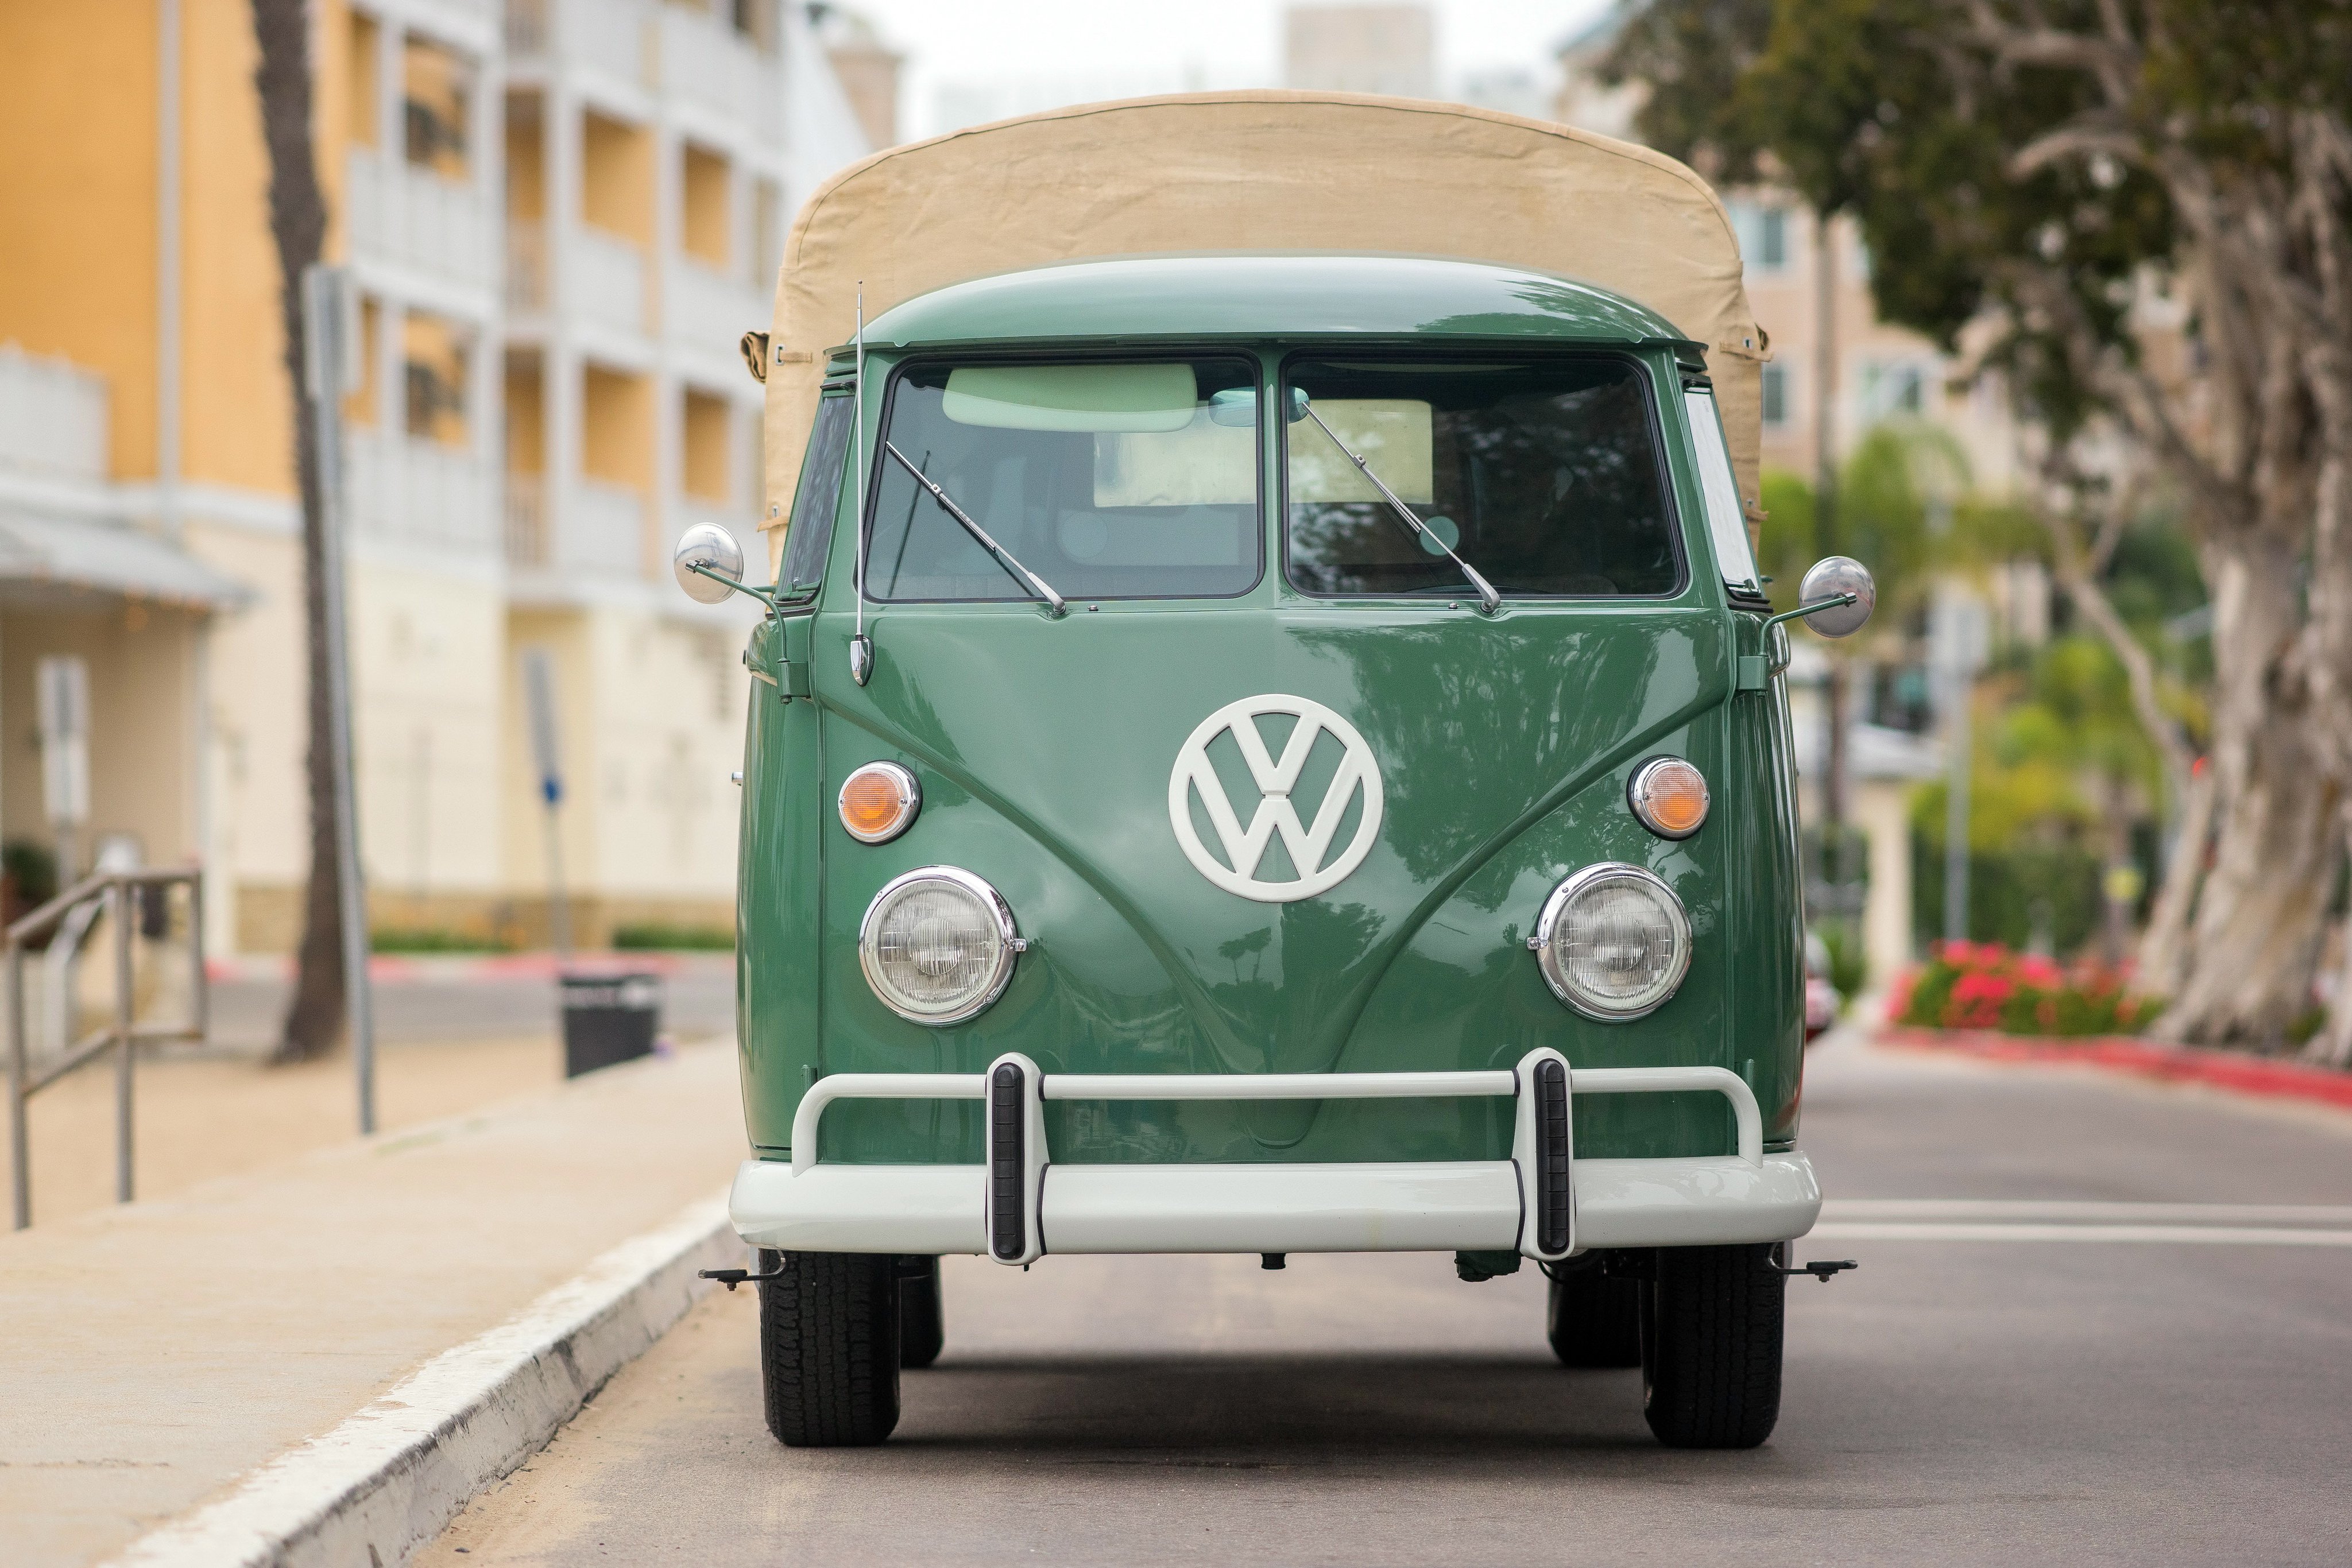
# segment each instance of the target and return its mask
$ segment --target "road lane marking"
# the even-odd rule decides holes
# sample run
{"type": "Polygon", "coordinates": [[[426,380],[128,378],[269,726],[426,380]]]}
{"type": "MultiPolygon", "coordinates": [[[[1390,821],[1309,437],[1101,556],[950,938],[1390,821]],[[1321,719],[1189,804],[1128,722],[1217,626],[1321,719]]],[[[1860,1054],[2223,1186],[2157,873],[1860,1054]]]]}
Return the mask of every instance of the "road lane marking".
{"type": "Polygon", "coordinates": [[[2352,1205],[2182,1203],[2093,1200],[1998,1199],[1832,1199],[1824,1200],[1821,1213],[1824,1221],[1887,1220],[2012,1222],[2035,1221],[2322,1228],[2352,1226],[2352,1205]]]}
{"type": "Polygon", "coordinates": [[[1807,1239],[1979,1241],[1984,1242],[2162,1243],[2261,1245],[2315,1247],[2352,1247],[2352,1230],[2214,1225],[2099,1224],[1860,1221],[1832,1220],[1815,1225],[1807,1239]]]}

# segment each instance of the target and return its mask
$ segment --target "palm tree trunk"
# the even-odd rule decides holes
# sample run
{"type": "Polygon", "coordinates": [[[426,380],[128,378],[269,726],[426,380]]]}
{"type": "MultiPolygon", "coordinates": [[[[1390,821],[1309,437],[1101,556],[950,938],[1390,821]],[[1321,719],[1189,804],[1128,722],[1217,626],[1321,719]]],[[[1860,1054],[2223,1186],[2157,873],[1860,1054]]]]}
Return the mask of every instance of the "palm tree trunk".
{"type": "Polygon", "coordinates": [[[305,334],[301,300],[303,272],[321,258],[327,217],[314,156],[310,5],[304,0],[250,0],[259,57],[256,82],[269,162],[270,230],[279,263],[281,316],[301,507],[309,740],[305,769],[310,802],[310,861],[295,986],[273,1061],[305,1061],[326,1053],[341,1037],[345,992],[327,656],[323,523],[319,455],[304,394],[305,334]]]}

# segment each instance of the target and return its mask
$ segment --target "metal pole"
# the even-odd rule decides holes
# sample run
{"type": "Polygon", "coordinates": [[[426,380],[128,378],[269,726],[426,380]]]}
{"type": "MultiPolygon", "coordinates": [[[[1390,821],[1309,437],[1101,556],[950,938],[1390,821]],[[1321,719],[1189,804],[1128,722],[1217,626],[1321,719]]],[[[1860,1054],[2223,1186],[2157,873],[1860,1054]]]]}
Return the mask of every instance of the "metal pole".
{"type": "Polygon", "coordinates": [[[551,798],[546,803],[543,817],[550,893],[551,945],[558,961],[569,959],[572,948],[568,904],[562,873],[558,802],[551,798]]]}
{"type": "Polygon", "coordinates": [[[156,444],[158,510],[166,537],[177,538],[180,529],[180,483],[182,476],[182,367],[183,329],[181,260],[181,99],[182,0],[157,0],[159,58],[157,227],[157,419],[156,444]]]}
{"type": "Polygon", "coordinates": [[[304,275],[305,330],[309,353],[306,367],[315,433],[320,488],[332,772],[337,820],[337,851],[348,1031],[353,1052],[359,1129],[363,1136],[376,1130],[372,997],[367,965],[370,948],[357,822],[349,653],[341,458],[341,403],[351,362],[344,339],[347,279],[342,269],[313,265],[304,275]]]}
{"type": "Polygon", "coordinates": [[[1948,802],[1944,925],[1947,942],[1965,942],[1968,938],[1969,856],[1969,844],[1970,765],[1970,674],[1966,661],[1956,650],[1947,671],[1948,713],[1945,734],[1948,751],[1948,802]]]}
{"type": "Polygon", "coordinates": [[[205,970],[206,956],[205,940],[205,916],[203,874],[199,869],[189,880],[190,944],[192,965],[192,991],[191,1023],[195,1040],[202,1041],[209,1037],[208,982],[205,970]]]}
{"type": "Polygon", "coordinates": [[[551,946],[560,966],[571,954],[571,929],[561,850],[560,809],[563,794],[562,773],[552,656],[546,648],[533,647],[523,652],[523,671],[528,717],[543,810],[543,831],[547,868],[551,946]]]}
{"type": "Polygon", "coordinates": [[[26,1111],[28,1064],[24,995],[25,948],[13,941],[8,946],[9,987],[10,1105],[13,1228],[20,1231],[30,1227],[28,1125],[26,1111]]]}
{"type": "Polygon", "coordinates": [[[131,924],[136,917],[130,883],[114,883],[114,1033],[116,1054],[114,1061],[114,1202],[131,1202],[131,1074],[133,1051],[139,1048],[131,1032],[131,1004],[137,999],[131,990],[131,924]]]}

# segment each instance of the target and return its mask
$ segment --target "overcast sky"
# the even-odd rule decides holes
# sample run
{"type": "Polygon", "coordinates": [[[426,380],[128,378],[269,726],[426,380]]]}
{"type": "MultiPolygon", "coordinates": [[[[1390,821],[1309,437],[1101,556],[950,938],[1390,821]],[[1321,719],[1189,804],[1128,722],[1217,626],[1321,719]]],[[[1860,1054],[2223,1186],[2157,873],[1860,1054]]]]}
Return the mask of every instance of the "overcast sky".
{"type": "MultiPolygon", "coordinates": [[[[1070,83],[1089,97],[1172,90],[1278,85],[1284,0],[1185,0],[1180,4],[1136,4],[1129,0],[851,0],[907,57],[901,92],[901,134],[916,138],[953,128],[940,122],[940,88],[985,90],[992,83],[1070,83]]],[[[1534,74],[1549,90],[1554,45],[1605,11],[1610,0],[1431,0],[1437,24],[1438,80],[1451,93],[1465,74],[1517,68],[1534,74]]]]}

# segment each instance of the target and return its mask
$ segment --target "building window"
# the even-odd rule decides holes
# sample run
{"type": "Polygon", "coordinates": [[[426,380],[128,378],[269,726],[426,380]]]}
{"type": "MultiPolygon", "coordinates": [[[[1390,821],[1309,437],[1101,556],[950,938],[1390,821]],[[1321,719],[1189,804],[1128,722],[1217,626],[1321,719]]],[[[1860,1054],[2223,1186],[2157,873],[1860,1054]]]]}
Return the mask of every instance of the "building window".
{"type": "Polygon", "coordinates": [[[726,398],[690,389],[682,393],[682,487],[688,496],[708,504],[723,506],[730,500],[731,457],[731,407],[726,398]]]}
{"type": "Polygon", "coordinates": [[[472,87],[472,70],[463,57],[446,48],[411,37],[403,47],[403,124],[404,154],[407,162],[456,181],[467,176],[467,108],[472,87]]]}
{"type": "Polygon", "coordinates": [[[455,323],[425,312],[407,314],[403,322],[403,377],[405,432],[411,436],[455,447],[467,444],[467,393],[471,344],[455,323]]]}
{"type": "Polygon", "coordinates": [[[1746,202],[1729,203],[1729,211],[1746,268],[1751,272],[1780,272],[1788,267],[1788,209],[1776,205],[1761,205],[1746,202]]]}
{"type": "Polygon", "coordinates": [[[1918,416],[1925,413],[1929,369],[1916,362],[1870,363],[1864,368],[1861,389],[1864,421],[1866,424],[1888,418],[1918,416]]]}
{"type": "Polygon", "coordinates": [[[1761,369],[1761,421],[1767,429],[1785,429],[1790,422],[1789,374],[1786,367],[1776,363],[1767,363],[1761,369]]]}
{"type": "Polygon", "coordinates": [[[724,155],[688,142],[682,148],[681,209],[681,246],[686,255],[715,272],[725,273],[731,261],[733,187],[729,162],[724,155]]]}

